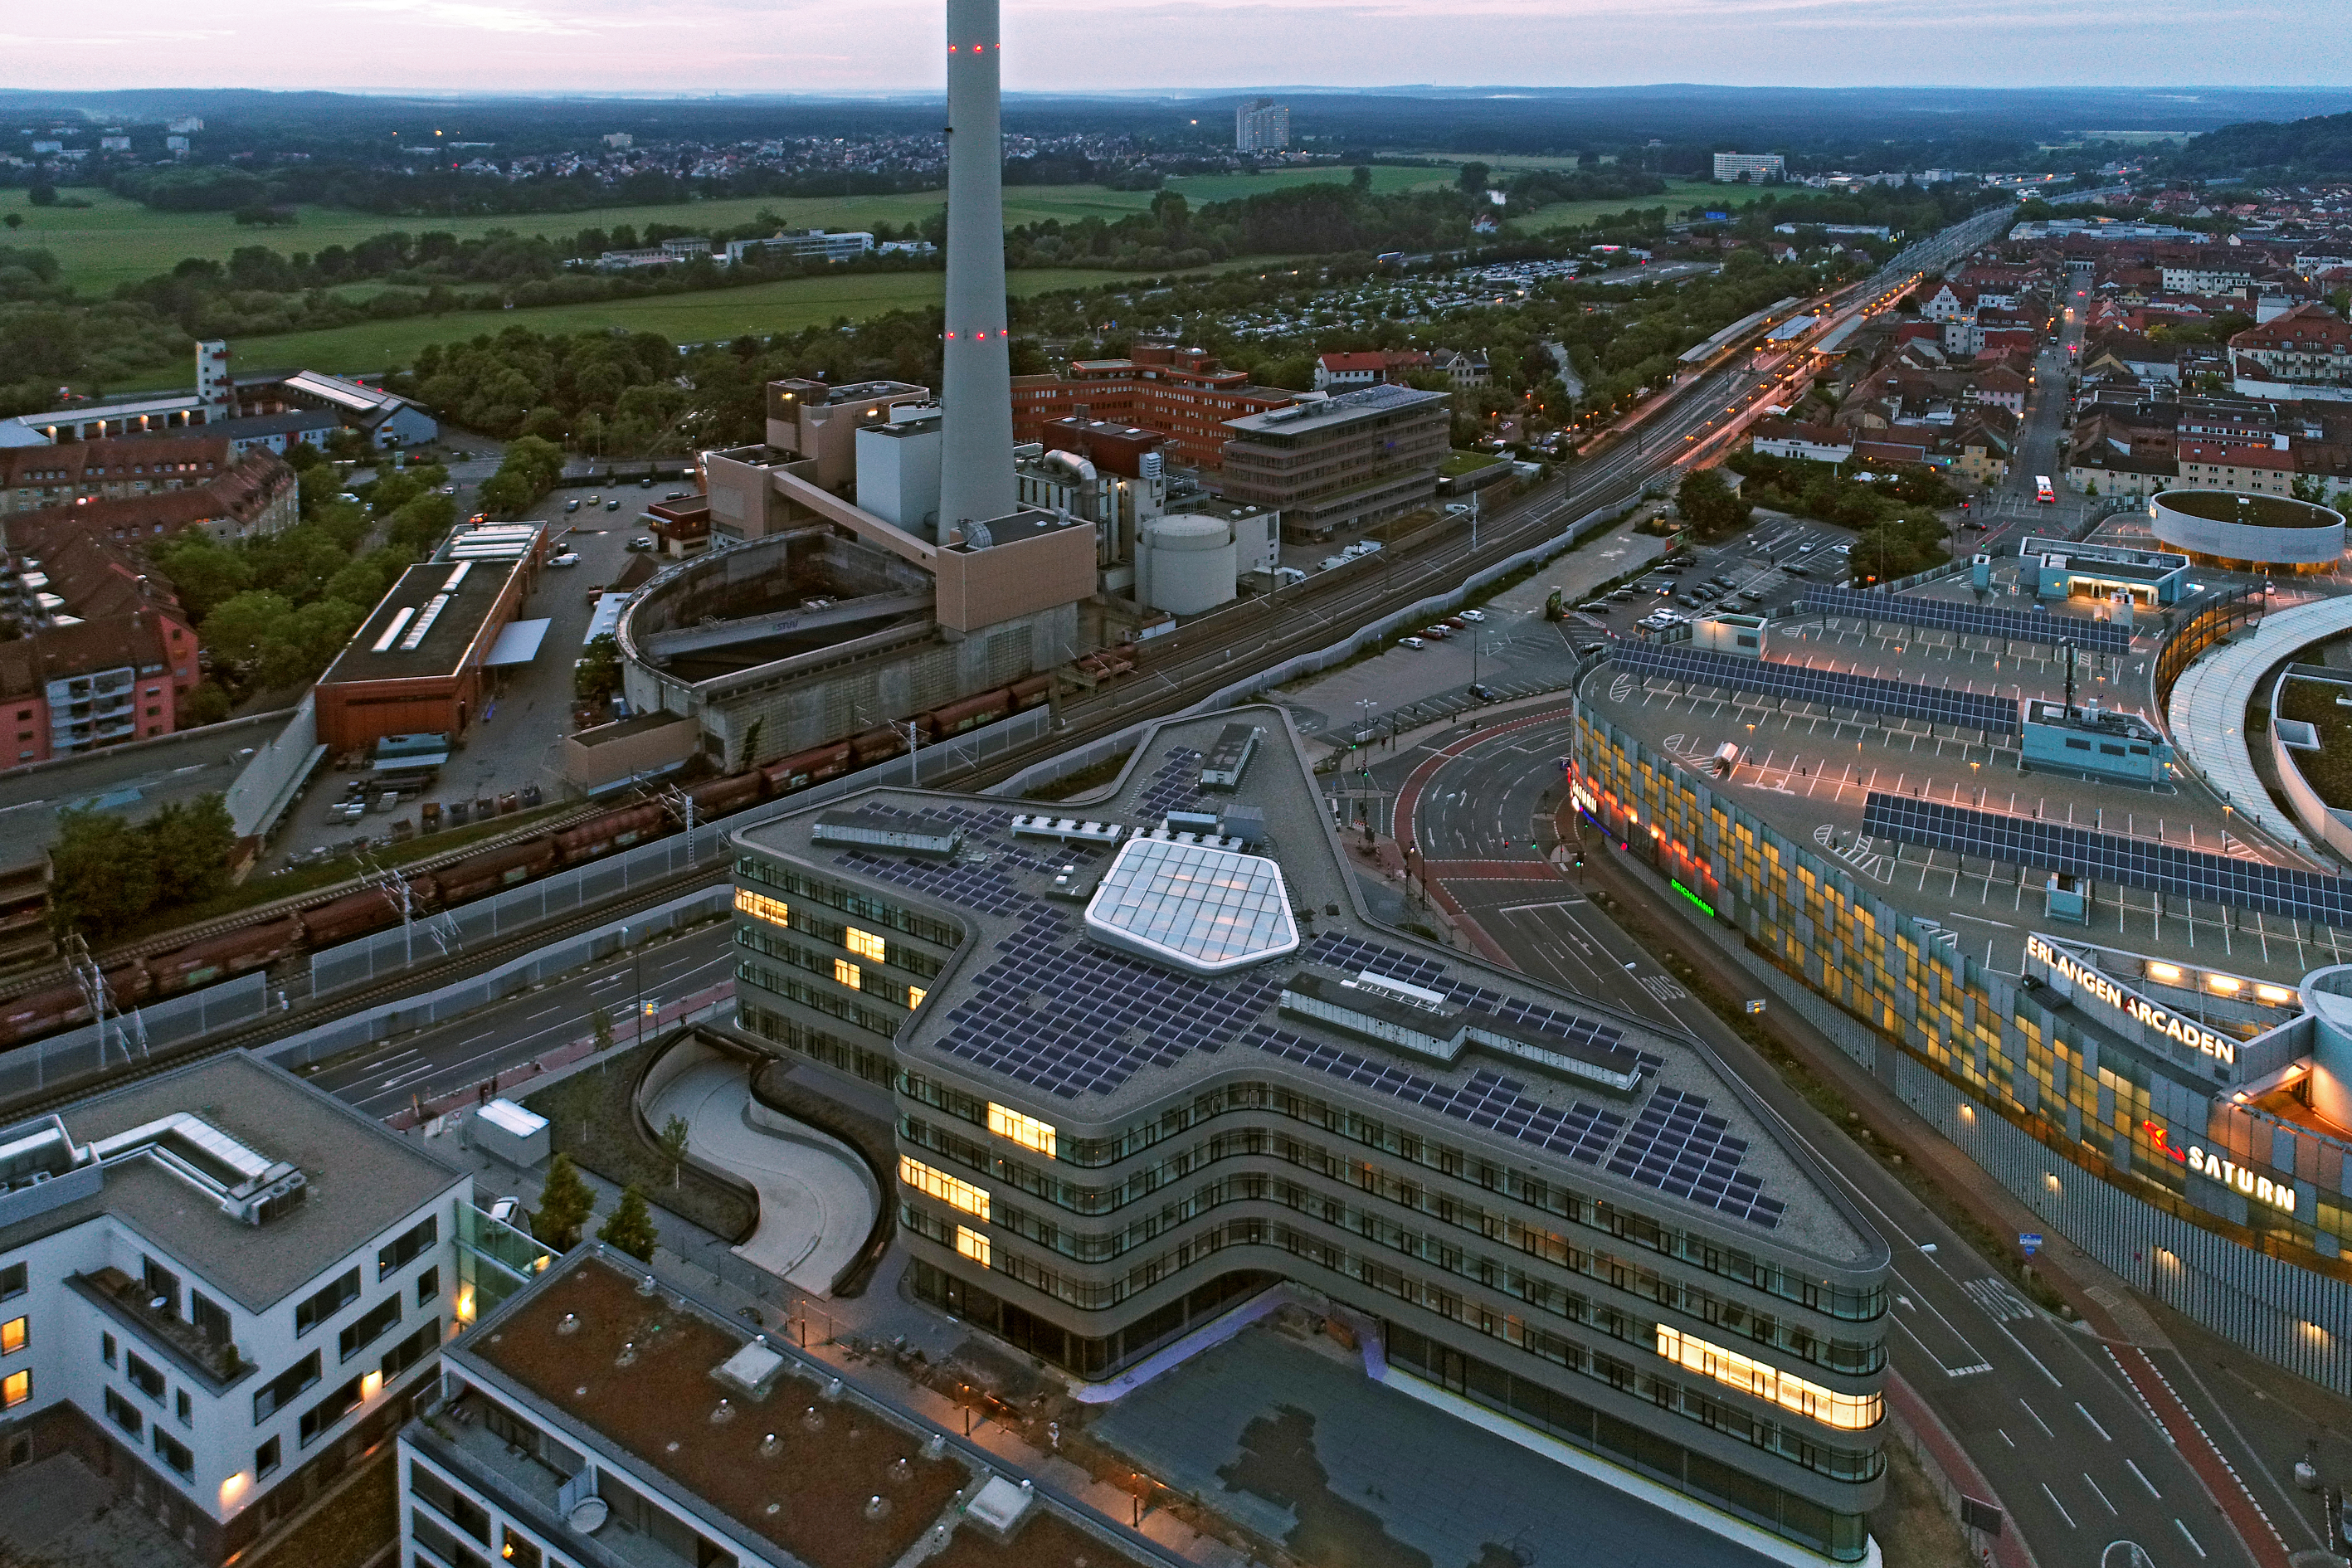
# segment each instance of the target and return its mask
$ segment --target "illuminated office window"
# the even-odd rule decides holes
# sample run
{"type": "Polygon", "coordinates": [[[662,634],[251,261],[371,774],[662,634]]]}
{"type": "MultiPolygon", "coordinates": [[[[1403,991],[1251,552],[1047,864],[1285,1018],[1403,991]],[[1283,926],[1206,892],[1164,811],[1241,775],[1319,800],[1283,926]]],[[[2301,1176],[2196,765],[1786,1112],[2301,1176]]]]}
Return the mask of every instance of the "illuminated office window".
{"type": "Polygon", "coordinates": [[[845,944],[850,951],[873,963],[879,963],[885,962],[886,943],[882,936],[862,931],[855,927],[847,927],[845,935],[845,944]]]}
{"type": "Polygon", "coordinates": [[[961,1256],[977,1262],[984,1268],[991,1267],[992,1248],[990,1239],[985,1234],[960,1225],[956,1233],[956,1249],[961,1256]]]}
{"type": "Polygon", "coordinates": [[[834,964],[834,976],[836,982],[852,989],[861,989],[861,970],[859,965],[845,960],[835,960],[834,964]]]}
{"type": "Polygon", "coordinates": [[[1055,1154],[1056,1131],[1052,1125],[992,1101],[988,1109],[988,1127],[992,1132],[1052,1158],[1055,1154]]]}
{"type": "Polygon", "coordinates": [[[1739,1353],[1660,1324],[1656,1329],[1656,1352],[1681,1367],[1839,1430],[1862,1431],[1875,1426],[1883,1415],[1883,1396],[1843,1394],[1739,1353]]]}
{"type": "Polygon", "coordinates": [[[748,914],[781,928],[789,928],[789,909],[785,902],[740,888],[734,893],[734,906],[738,911],[748,914]]]}
{"type": "Polygon", "coordinates": [[[986,1221],[990,1218],[990,1194],[983,1189],[908,1156],[901,1155],[898,1178],[904,1183],[961,1211],[986,1221]]]}
{"type": "Polygon", "coordinates": [[[909,985],[908,989],[908,1005],[910,1011],[920,1005],[927,994],[927,991],[923,988],[909,985]]]}

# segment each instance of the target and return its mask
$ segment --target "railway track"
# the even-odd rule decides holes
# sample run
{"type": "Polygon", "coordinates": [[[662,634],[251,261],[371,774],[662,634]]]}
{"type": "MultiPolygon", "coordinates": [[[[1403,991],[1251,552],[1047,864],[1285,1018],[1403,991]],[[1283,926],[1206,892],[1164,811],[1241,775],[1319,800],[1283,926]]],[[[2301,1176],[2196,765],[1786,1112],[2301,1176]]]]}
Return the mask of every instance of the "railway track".
{"type": "MultiPolygon", "coordinates": [[[[364,889],[365,879],[355,877],[247,908],[218,918],[115,946],[93,954],[100,969],[109,971],[137,959],[157,956],[221,934],[284,919],[289,915],[364,889]]],[[[504,833],[466,842],[440,854],[385,868],[411,879],[448,867],[469,856],[563,830],[613,808],[611,804],[588,805],[504,833]]],[[[67,966],[58,963],[22,972],[0,984],[0,1002],[71,982],[67,966]]]]}
{"type": "MultiPolygon", "coordinates": [[[[1297,596],[1271,595],[1245,609],[1203,618],[1149,648],[1134,671],[1111,687],[1061,705],[1062,725],[1028,747],[953,777],[965,788],[994,784],[1054,752],[1097,741],[1332,642],[1349,628],[1379,619],[1558,532],[1577,516],[1633,502],[1654,479],[1678,468],[1685,457],[1684,436],[1697,437],[1721,416],[1699,416],[1727,395],[1736,400],[1761,377],[1734,363],[1710,369],[1639,415],[1634,424],[1581,464],[1570,480],[1549,482],[1482,524],[1475,548],[1466,519],[1432,525],[1359,566],[1331,574],[1339,579],[1297,596]]],[[[559,921],[460,958],[420,966],[350,996],[173,1055],[172,1061],[268,1041],[444,979],[461,977],[487,960],[592,926],[647,901],[635,894],[620,903],[559,921]]],[[[110,951],[101,963],[125,963],[272,920],[360,889],[364,882],[354,879],[110,951]]],[[[507,843],[561,830],[610,807],[599,805],[402,867],[403,873],[421,874],[507,843]]],[[[0,1000],[63,981],[65,971],[59,966],[0,984],[0,1000]]],[[[715,879],[691,871],[666,880],[646,897],[667,896],[715,879]]],[[[1819,300],[1834,308],[1884,282],[1883,276],[1835,290],[1819,300]]]]}

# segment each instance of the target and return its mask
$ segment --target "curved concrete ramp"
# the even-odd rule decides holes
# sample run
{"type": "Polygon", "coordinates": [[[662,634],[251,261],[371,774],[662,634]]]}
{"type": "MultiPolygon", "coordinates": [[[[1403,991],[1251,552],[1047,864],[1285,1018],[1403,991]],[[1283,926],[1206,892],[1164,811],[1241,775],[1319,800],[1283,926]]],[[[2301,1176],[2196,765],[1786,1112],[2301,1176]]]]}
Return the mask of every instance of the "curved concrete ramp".
{"type": "Polygon", "coordinates": [[[746,1180],[759,1192],[760,1217],[753,1234],[732,1251],[814,1296],[829,1297],[835,1280],[862,1248],[879,1210],[881,1196],[868,1170],[854,1152],[837,1141],[761,1106],[751,1096],[746,1065],[716,1056],[687,1068],[657,1089],[645,1109],[648,1121],[658,1131],[674,1115],[687,1120],[689,1152],[746,1180]]]}

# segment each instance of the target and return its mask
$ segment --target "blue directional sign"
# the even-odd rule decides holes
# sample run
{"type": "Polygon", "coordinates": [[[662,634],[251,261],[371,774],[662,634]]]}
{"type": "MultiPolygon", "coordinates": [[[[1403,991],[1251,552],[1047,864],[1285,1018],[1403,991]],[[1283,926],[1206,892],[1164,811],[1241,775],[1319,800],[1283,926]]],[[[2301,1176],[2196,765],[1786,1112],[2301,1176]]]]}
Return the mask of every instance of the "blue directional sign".
{"type": "Polygon", "coordinates": [[[2020,1232],[2019,1237],[2021,1247],[2027,1257],[2032,1257],[2042,1245],[2044,1238],[2041,1233],[2020,1232]]]}

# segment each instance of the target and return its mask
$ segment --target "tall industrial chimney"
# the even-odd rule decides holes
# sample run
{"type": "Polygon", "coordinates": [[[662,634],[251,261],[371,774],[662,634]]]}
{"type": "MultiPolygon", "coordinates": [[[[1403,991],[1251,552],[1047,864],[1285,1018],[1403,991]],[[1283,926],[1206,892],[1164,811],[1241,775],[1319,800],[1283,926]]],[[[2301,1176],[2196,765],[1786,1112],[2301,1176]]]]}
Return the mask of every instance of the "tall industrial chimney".
{"type": "Polygon", "coordinates": [[[943,542],[950,530],[1003,518],[1015,510],[1002,190],[1001,83],[998,0],[947,0],[949,188],[942,388],[943,405],[939,536],[943,542]]]}

